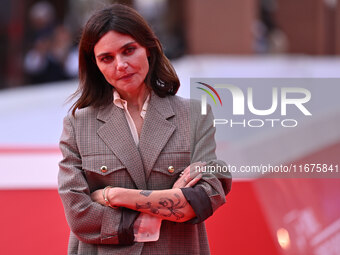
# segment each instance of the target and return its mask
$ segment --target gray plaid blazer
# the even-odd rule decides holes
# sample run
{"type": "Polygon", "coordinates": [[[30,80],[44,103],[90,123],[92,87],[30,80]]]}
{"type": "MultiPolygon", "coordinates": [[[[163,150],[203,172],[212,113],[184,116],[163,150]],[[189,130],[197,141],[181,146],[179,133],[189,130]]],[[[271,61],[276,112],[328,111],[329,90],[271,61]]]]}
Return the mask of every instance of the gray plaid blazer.
{"type": "MultiPolygon", "coordinates": [[[[199,102],[172,96],[161,98],[152,92],[141,133],[139,147],[135,145],[123,111],[113,104],[104,108],[87,107],[76,112],[76,116],[69,115],[65,117],[63,130],[59,145],[64,157],[59,164],[60,168],[58,178],[59,192],[64,208],[66,217],[70,230],[68,254],[209,254],[209,246],[204,223],[192,224],[163,221],[159,240],[155,242],[137,243],[130,245],[119,245],[118,230],[122,214],[122,208],[112,209],[91,201],[90,193],[107,185],[137,189],[147,189],[151,190],[170,189],[179,176],[180,172],[192,162],[203,161],[223,165],[224,162],[216,160],[214,135],[215,130],[212,126],[212,116],[210,107],[207,115],[201,115],[199,102]],[[174,166],[175,172],[169,172],[167,166],[174,166]],[[107,170],[102,170],[102,166],[106,166],[107,170]]],[[[231,184],[231,177],[229,173],[219,174],[206,174],[197,185],[202,187],[210,201],[211,207],[214,211],[225,202],[225,196],[229,192],[231,184]]]]}

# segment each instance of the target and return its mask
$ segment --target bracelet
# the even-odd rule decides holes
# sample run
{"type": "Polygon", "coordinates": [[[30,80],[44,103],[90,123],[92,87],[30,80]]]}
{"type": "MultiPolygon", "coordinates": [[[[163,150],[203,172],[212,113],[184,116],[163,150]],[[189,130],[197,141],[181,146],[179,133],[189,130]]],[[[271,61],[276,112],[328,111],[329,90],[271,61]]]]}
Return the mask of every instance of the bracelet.
{"type": "Polygon", "coordinates": [[[103,198],[105,202],[106,206],[110,207],[114,208],[113,207],[110,203],[106,196],[106,190],[114,187],[110,186],[106,186],[103,190],[102,192],[103,198]]]}

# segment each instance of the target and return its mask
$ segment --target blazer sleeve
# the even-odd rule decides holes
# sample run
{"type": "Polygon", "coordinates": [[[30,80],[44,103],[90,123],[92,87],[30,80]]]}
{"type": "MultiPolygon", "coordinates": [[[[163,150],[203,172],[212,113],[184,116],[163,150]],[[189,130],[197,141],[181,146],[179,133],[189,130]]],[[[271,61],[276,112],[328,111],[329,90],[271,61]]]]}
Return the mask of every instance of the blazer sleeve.
{"type": "Polygon", "coordinates": [[[95,244],[131,244],[132,240],[127,240],[127,236],[124,235],[124,231],[134,231],[131,227],[135,219],[138,215],[137,213],[125,212],[123,208],[112,208],[103,206],[91,200],[89,187],[86,180],[84,172],[82,169],[82,160],[77,145],[74,126],[68,115],[64,120],[63,130],[60,141],[60,147],[63,157],[59,164],[58,185],[58,189],[64,208],[67,221],[70,228],[80,241],[95,244]]]}
{"type": "Polygon", "coordinates": [[[210,105],[208,105],[206,116],[200,113],[200,105],[193,103],[191,107],[191,162],[199,162],[197,161],[207,162],[207,166],[213,166],[209,169],[222,169],[225,171],[202,171],[203,178],[194,186],[195,187],[182,189],[184,195],[193,208],[197,217],[189,221],[191,223],[200,223],[206,219],[222,205],[226,202],[226,195],[230,192],[232,179],[231,175],[225,162],[221,160],[217,160],[215,152],[216,148],[215,135],[215,127],[213,127],[213,119],[214,117],[210,105]]]}

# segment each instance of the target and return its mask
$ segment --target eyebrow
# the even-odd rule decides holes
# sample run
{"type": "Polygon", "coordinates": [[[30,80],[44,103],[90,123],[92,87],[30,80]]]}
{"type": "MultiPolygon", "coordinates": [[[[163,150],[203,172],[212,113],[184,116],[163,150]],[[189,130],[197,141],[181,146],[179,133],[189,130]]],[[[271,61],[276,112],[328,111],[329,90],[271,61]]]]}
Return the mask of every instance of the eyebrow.
{"type": "MultiPolygon", "coordinates": [[[[133,42],[129,42],[125,44],[121,47],[118,49],[121,50],[127,47],[132,44],[134,44],[137,42],[135,41],[131,41],[133,42]]],[[[111,55],[110,54],[109,52],[105,52],[103,53],[102,53],[96,56],[96,58],[99,58],[107,55],[111,55]]]]}

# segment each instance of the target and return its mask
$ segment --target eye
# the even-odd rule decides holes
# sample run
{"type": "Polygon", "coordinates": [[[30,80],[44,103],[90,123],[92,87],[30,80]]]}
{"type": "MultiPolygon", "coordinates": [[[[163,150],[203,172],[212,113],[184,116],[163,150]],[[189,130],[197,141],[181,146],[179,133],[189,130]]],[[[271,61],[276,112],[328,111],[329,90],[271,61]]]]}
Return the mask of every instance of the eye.
{"type": "Polygon", "coordinates": [[[130,55],[134,52],[136,48],[131,46],[129,47],[128,47],[122,52],[126,55],[130,55]]]}
{"type": "Polygon", "coordinates": [[[99,60],[102,62],[107,63],[111,63],[109,62],[113,61],[113,56],[108,55],[103,57],[99,60]]]}

